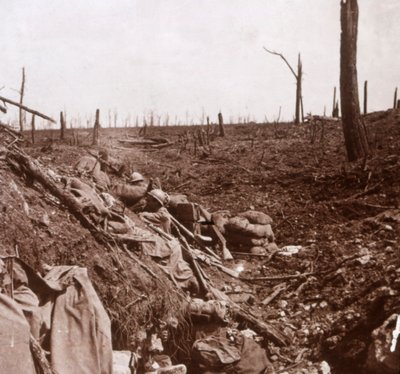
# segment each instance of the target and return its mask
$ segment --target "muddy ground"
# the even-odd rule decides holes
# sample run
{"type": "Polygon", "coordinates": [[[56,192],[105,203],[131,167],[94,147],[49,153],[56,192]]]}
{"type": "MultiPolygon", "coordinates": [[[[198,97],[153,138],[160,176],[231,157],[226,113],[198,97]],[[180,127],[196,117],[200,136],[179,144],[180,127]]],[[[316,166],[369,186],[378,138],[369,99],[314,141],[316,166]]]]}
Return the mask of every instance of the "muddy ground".
{"type": "MultiPolygon", "coordinates": [[[[139,128],[101,129],[100,147],[108,149],[113,159],[133,167],[150,178],[159,178],[165,192],[186,194],[190,201],[200,203],[210,211],[228,210],[233,214],[252,209],[267,213],[274,219],[273,228],[278,246],[301,245],[299,253],[289,256],[276,255],[268,257],[237,255],[227,266],[235,268],[241,263],[245,270],[241,275],[249,280],[242,281],[218,274],[217,279],[212,268],[206,268],[207,273],[214,274],[213,284],[231,294],[250,293],[253,313],[278,327],[289,336],[291,343],[288,347],[279,348],[270,343],[265,344],[275,369],[292,373],[300,372],[306,361],[328,361],[335,373],[362,373],[372,330],[400,308],[398,300],[400,263],[399,245],[400,217],[400,111],[374,112],[365,118],[373,153],[370,158],[351,164],[346,162],[344,144],[340,122],[325,120],[300,125],[288,124],[231,125],[225,127],[225,137],[214,136],[209,146],[201,147],[192,140],[198,130],[208,131],[206,127],[153,127],[147,129],[146,137],[167,138],[173,145],[160,149],[143,146],[130,147],[119,141],[132,139],[139,134],[139,128]],[[260,303],[275,290],[278,285],[282,290],[266,307],[260,303]],[[272,279],[251,280],[258,277],[277,277],[272,279]]],[[[102,283],[112,284],[115,273],[112,264],[102,262],[102,249],[86,230],[70,223],[73,219],[65,212],[54,209],[50,197],[40,198],[26,187],[26,182],[14,178],[17,188],[2,186],[3,210],[15,210],[2,215],[2,245],[16,247],[38,267],[42,261],[55,263],[89,265],[98,289],[102,283]],[[35,212],[37,233],[27,232],[24,215],[24,199],[35,212]],[[16,207],[7,200],[18,199],[18,189],[25,196],[16,207]]],[[[59,142],[57,130],[37,132],[35,145],[25,142],[25,150],[56,171],[68,174],[76,160],[90,149],[91,131],[68,129],[66,142],[59,142]]],[[[109,306],[110,288],[105,288],[99,292],[105,304],[109,306]]],[[[1,175],[4,181],[9,170],[2,165],[1,175]]]]}

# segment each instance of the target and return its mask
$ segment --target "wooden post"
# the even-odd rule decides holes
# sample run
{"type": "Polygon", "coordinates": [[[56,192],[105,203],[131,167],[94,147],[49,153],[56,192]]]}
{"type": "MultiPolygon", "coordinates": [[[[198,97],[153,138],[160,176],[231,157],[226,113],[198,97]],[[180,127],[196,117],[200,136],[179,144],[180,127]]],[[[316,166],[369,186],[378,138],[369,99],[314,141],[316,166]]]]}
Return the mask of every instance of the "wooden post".
{"type": "Polygon", "coordinates": [[[32,117],[31,126],[31,134],[32,144],[36,143],[35,142],[35,116],[33,113],[32,117]]]}
{"type": "Polygon", "coordinates": [[[218,113],[219,130],[219,135],[220,137],[224,137],[225,135],[223,123],[223,117],[221,112],[218,113]]]}
{"type": "Polygon", "coordinates": [[[65,133],[66,125],[64,115],[62,111],[60,113],[60,125],[61,129],[60,134],[60,139],[63,140],[65,139],[65,133]]]}
{"type": "Polygon", "coordinates": [[[96,113],[95,122],[93,129],[93,139],[92,144],[93,146],[97,146],[99,143],[99,129],[100,125],[99,118],[99,109],[96,109],[96,113]]]}
{"type": "Polygon", "coordinates": [[[396,109],[397,103],[397,89],[398,91],[397,86],[395,89],[394,96],[393,109],[396,109]]]}
{"type": "Polygon", "coordinates": [[[364,84],[364,99],[363,112],[365,116],[367,114],[367,110],[368,94],[368,81],[365,81],[364,84]]]}
{"type": "Polygon", "coordinates": [[[400,100],[398,100],[397,103],[397,109],[400,109],[400,100]]]}
{"type": "Polygon", "coordinates": [[[338,117],[340,116],[339,111],[339,101],[336,102],[335,113],[335,117],[339,118],[338,117]]]}
{"type": "Polygon", "coordinates": [[[335,113],[336,115],[336,86],[334,87],[333,98],[332,113],[332,117],[334,118],[336,117],[335,113]]]}
{"type": "Polygon", "coordinates": [[[302,66],[300,54],[299,53],[298,58],[297,74],[296,79],[296,98],[295,119],[295,123],[298,124],[300,123],[300,118],[301,112],[300,114],[301,107],[302,85],[302,66]]]}
{"type": "MultiPolygon", "coordinates": [[[[20,105],[23,105],[24,92],[25,86],[25,70],[23,66],[22,71],[22,79],[20,93],[20,105]]],[[[24,112],[22,108],[20,106],[19,111],[19,121],[20,131],[22,132],[24,128],[24,112]]]]}

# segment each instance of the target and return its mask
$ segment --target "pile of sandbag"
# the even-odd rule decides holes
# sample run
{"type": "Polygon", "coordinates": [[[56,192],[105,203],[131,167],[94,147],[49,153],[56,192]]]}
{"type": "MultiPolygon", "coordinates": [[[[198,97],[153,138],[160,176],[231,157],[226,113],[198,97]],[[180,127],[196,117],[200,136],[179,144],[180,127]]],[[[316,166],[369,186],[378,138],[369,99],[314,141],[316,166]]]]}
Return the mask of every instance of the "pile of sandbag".
{"type": "Polygon", "coordinates": [[[226,213],[214,213],[212,216],[213,221],[224,235],[228,243],[233,247],[243,251],[255,254],[264,254],[276,249],[275,238],[271,225],[273,221],[271,217],[262,212],[250,210],[233,217],[229,217],[226,213]]]}

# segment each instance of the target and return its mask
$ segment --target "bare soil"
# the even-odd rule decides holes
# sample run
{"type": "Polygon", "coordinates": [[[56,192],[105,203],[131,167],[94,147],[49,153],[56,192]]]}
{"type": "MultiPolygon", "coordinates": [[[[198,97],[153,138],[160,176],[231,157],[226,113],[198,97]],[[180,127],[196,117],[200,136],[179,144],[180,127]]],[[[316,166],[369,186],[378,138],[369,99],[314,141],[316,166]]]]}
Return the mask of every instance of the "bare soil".
{"type": "MultiPolygon", "coordinates": [[[[335,373],[362,373],[371,332],[393,313],[400,312],[398,293],[400,289],[399,275],[400,263],[399,239],[400,227],[400,110],[368,114],[365,119],[373,152],[370,158],[351,164],[346,162],[341,123],[327,120],[300,125],[288,124],[230,125],[225,127],[225,137],[215,137],[208,148],[195,147],[193,139],[185,145],[180,140],[186,132],[191,140],[199,129],[207,132],[206,126],[147,128],[147,137],[167,138],[175,144],[159,150],[144,146],[128,147],[117,139],[131,139],[139,134],[139,128],[101,129],[101,147],[108,149],[113,160],[128,164],[148,177],[159,178],[165,192],[186,194],[190,200],[204,205],[209,211],[228,210],[233,214],[252,209],[265,212],[275,220],[273,226],[278,246],[295,245],[303,246],[298,254],[290,256],[275,255],[269,258],[234,255],[235,260],[227,265],[235,268],[239,263],[244,266],[243,278],[280,277],[276,279],[239,281],[206,268],[213,277],[214,284],[232,293],[249,292],[255,297],[251,309],[255,315],[274,324],[290,337],[291,346],[279,348],[269,343],[265,345],[276,369],[290,368],[286,372],[296,373],[310,361],[328,360],[335,373]],[[260,302],[273,292],[275,286],[283,283],[283,291],[265,307],[260,302]]],[[[41,262],[84,265],[88,267],[101,297],[116,326],[125,315],[115,307],[116,291],[127,304],[136,294],[114,289],[118,279],[118,266],[111,255],[104,256],[104,248],[65,210],[61,208],[43,191],[29,187],[29,182],[18,178],[2,162],[0,172],[1,195],[0,238],[4,250],[9,251],[17,246],[20,253],[32,266],[40,268],[41,262]],[[31,210],[28,216],[24,210],[24,199],[31,210]],[[10,185],[12,179],[17,189],[10,185]]],[[[82,130],[67,130],[67,142],[59,142],[57,131],[42,131],[37,133],[35,146],[26,141],[25,151],[59,173],[70,174],[74,163],[90,149],[91,131],[82,130]],[[68,145],[76,138],[79,145],[68,145]]],[[[127,342],[122,340],[115,343],[122,348],[127,342]]]]}

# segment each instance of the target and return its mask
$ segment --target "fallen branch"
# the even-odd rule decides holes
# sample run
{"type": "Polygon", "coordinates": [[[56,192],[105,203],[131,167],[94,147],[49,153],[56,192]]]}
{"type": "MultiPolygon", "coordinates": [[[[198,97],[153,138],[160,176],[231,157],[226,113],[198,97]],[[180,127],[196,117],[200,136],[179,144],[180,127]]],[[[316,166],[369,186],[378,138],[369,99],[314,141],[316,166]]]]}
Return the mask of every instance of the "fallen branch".
{"type": "Polygon", "coordinates": [[[282,292],[287,289],[287,287],[286,283],[281,283],[274,287],[274,291],[266,298],[260,303],[264,306],[266,306],[272,301],[282,292]]]}
{"type": "Polygon", "coordinates": [[[312,276],[319,275],[325,275],[336,271],[346,262],[359,258],[363,257],[365,255],[355,255],[344,259],[337,264],[334,268],[328,270],[322,271],[305,272],[305,273],[296,274],[280,276],[262,277],[246,278],[248,277],[240,277],[241,280],[248,281],[279,281],[295,279],[312,276]]]}
{"type": "Polygon", "coordinates": [[[6,98],[2,96],[0,96],[0,100],[4,102],[18,107],[19,108],[24,110],[25,111],[37,116],[49,121],[53,123],[56,123],[56,121],[50,117],[39,112],[35,110],[29,108],[24,105],[18,103],[12,100],[6,98]]]}

